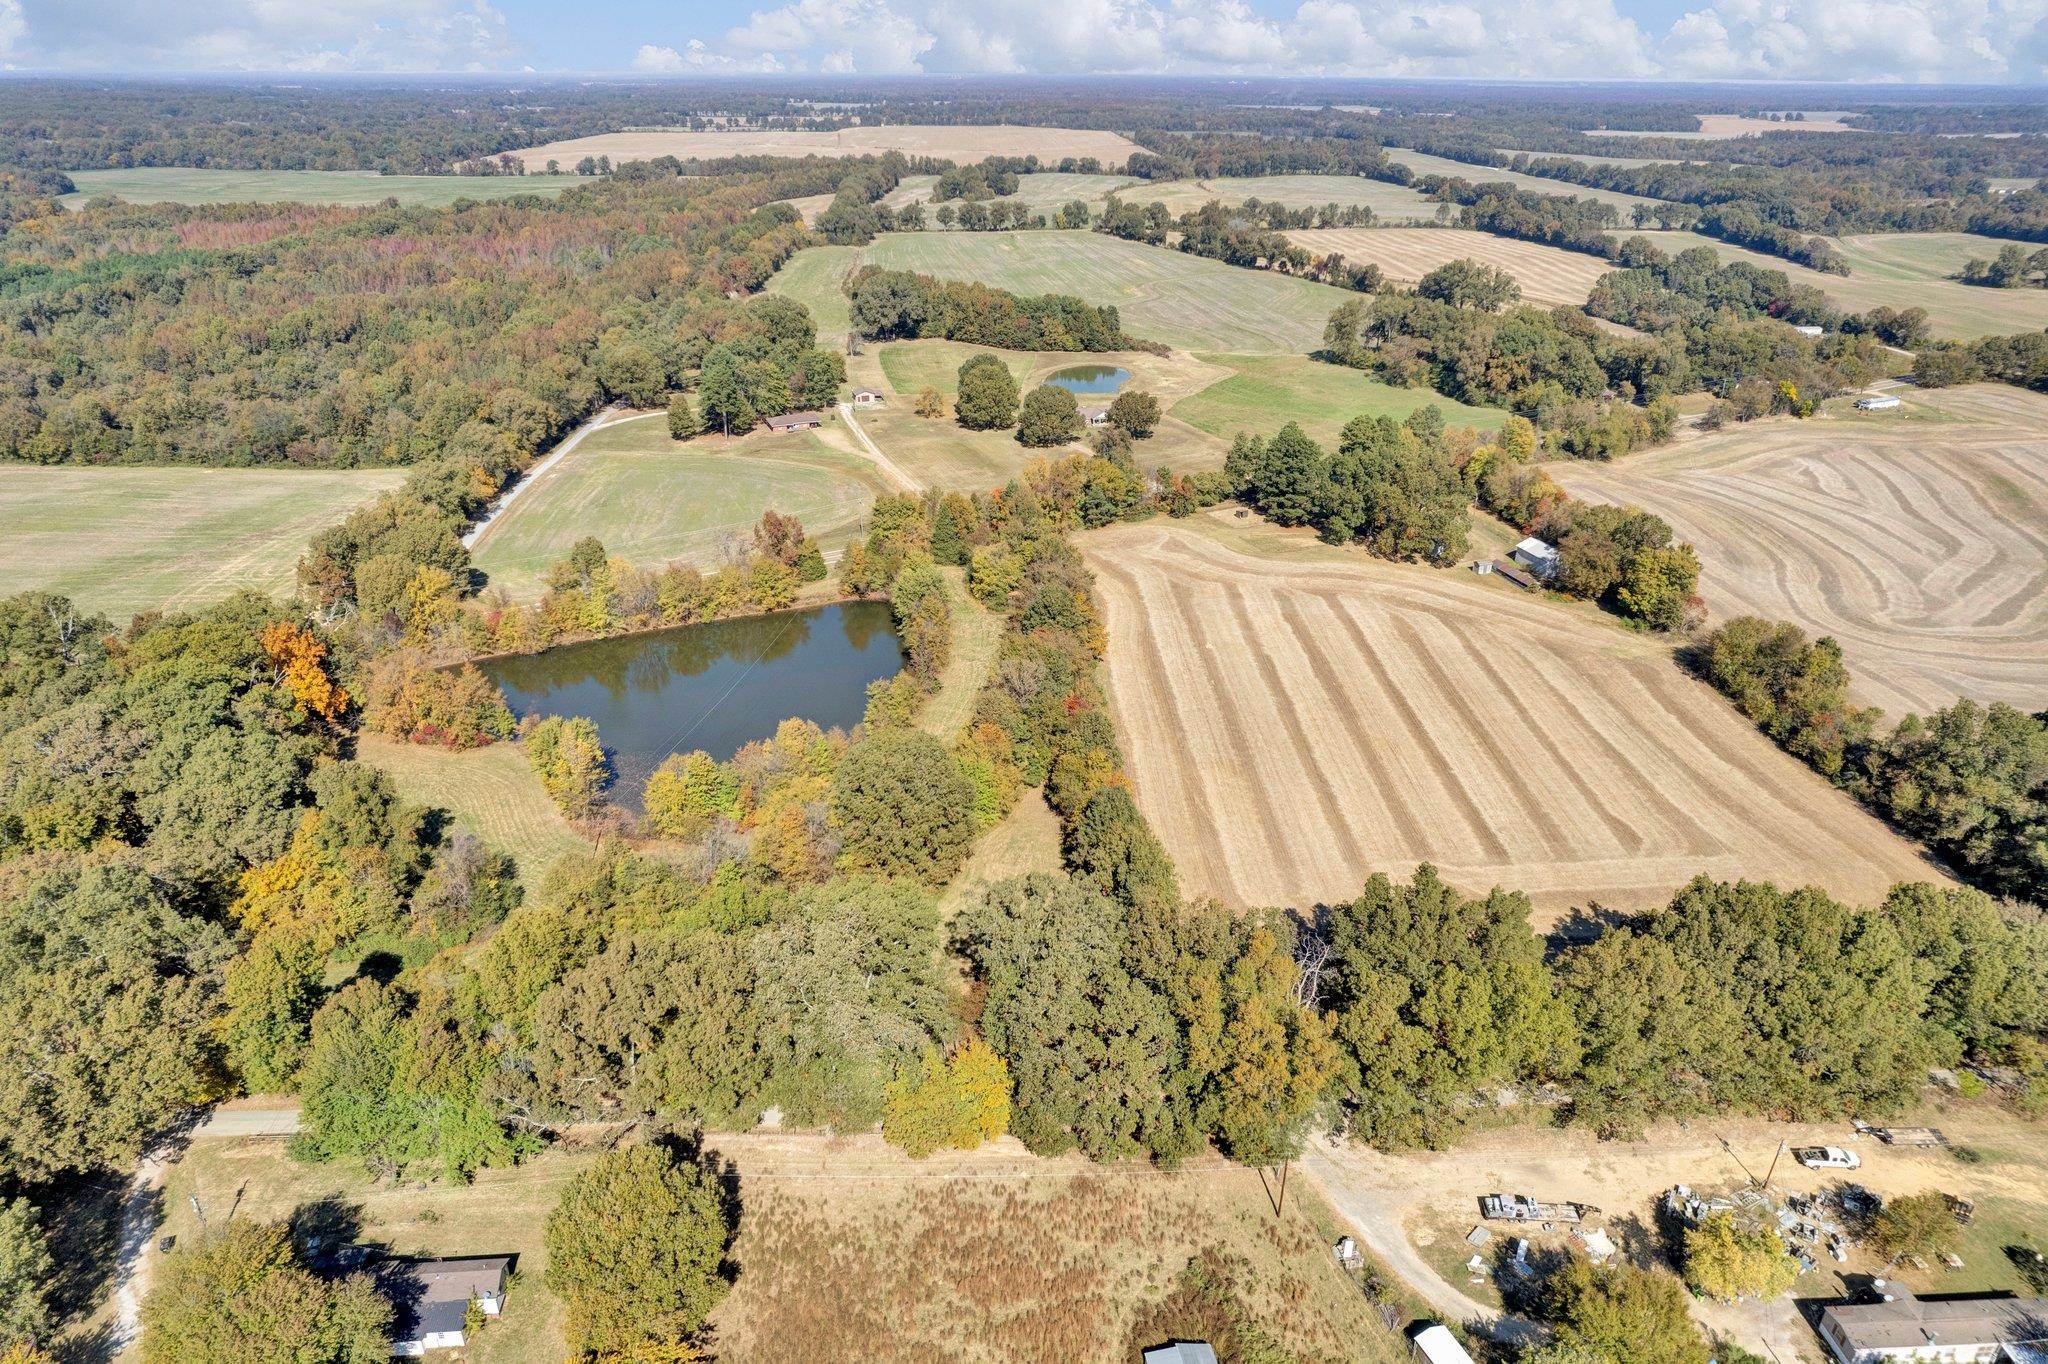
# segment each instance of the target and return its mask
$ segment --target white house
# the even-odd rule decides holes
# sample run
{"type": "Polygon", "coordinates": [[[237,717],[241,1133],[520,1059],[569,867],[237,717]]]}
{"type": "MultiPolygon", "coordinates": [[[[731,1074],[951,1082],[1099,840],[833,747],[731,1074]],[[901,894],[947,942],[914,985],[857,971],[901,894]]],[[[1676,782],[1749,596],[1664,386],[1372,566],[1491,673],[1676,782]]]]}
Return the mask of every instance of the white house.
{"type": "Polygon", "coordinates": [[[1441,1324],[1431,1324],[1414,1332],[1410,1338],[1414,1353],[1429,1364],[1473,1364],[1472,1357],[1447,1327],[1441,1324]]]}
{"type": "Polygon", "coordinates": [[[1883,1301],[1865,1304],[1838,1304],[1822,1310],[1817,1331],[1833,1358],[1841,1364],[2002,1364],[2006,1361],[2032,1361],[2042,1358],[2041,1347],[2048,1346],[2048,1299],[1983,1298],[1947,1301],[1922,1299],[1895,1285],[1883,1301]]]}
{"type": "Polygon", "coordinates": [[[1079,408],[1079,414],[1087,427],[1103,427],[1109,425],[1109,407],[1105,405],[1087,405],[1079,408]]]}
{"type": "Polygon", "coordinates": [[[1518,543],[1511,553],[1511,558],[1529,569],[1539,578],[1548,579],[1558,571],[1559,561],[1557,548],[1538,538],[1531,536],[1518,543]]]}
{"type": "Polygon", "coordinates": [[[1898,396],[1891,394],[1870,394],[1858,398],[1854,405],[1857,410],[1868,411],[1892,409],[1900,406],[1901,401],[1898,396]]]}
{"type": "Polygon", "coordinates": [[[393,1302],[394,1314],[391,1354],[395,1357],[418,1357],[429,1350],[457,1349],[467,1344],[466,1329],[470,1303],[474,1301],[485,1317],[496,1317],[503,1311],[506,1275],[511,1263],[510,1257],[405,1261],[380,1277],[380,1285],[393,1302]]]}

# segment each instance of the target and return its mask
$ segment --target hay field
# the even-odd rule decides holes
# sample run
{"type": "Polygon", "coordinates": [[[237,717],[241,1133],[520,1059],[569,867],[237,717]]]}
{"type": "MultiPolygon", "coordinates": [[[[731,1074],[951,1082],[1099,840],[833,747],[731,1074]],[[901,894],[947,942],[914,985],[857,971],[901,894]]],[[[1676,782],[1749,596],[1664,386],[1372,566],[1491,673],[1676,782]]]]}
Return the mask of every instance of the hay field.
{"type": "Polygon", "coordinates": [[[1241,356],[1203,355],[1201,359],[1229,369],[1231,375],[1172,405],[1169,415],[1226,441],[1240,431],[1271,435],[1288,421],[1298,422],[1313,439],[1332,447],[1344,425],[1357,416],[1390,416],[1401,420],[1420,407],[1436,405],[1450,426],[1468,426],[1487,431],[1498,430],[1508,414],[1504,410],[1469,406],[1425,389],[1396,388],[1345,366],[1325,363],[1303,356],[1241,356]]]}
{"type": "Polygon", "coordinates": [[[1942,707],[1961,697],[2006,701],[2029,711],[2048,707],[2048,437],[2048,399],[2011,388],[1984,386],[1951,409],[1949,392],[1909,395],[1907,401],[1958,417],[1947,424],[1870,419],[1851,422],[1758,423],[1675,445],[1612,465],[1557,463],[1551,471],[1574,496],[1640,505],[1666,518],[1701,553],[1703,594],[1716,620],[1746,613],[1787,620],[1841,642],[1859,701],[1881,706],[1892,716],[1942,707]]]}
{"type": "Polygon", "coordinates": [[[677,561],[710,563],[728,536],[745,534],[771,508],[797,517],[828,548],[848,541],[879,493],[889,489],[869,462],[828,445],[813,430],[779,435],[761,429],[729,442],[715,435],[680,444],[668,436],[664,415],[656,414],[592,432],[571,455],[544,474],[488,528],[474,549],[474,562],[498,585],[520,598],[539,595],[545,573],[585,536],[597,536],[611,554],[647,568],[677,561]]]}
{"type": "Polygon", "coordinates": [[[1633,910],[1660,904],[1695,874],[1817,884],[1853,900],[1872,901],[1898,880],[1936,878],[1914,849],[1756,731],[1707,686],[1684,675],[1663,642],[1624,631],[1586,609],[1545,601],[1468,573],[1389,565],[1287,535],[1288,557],[1259,557],[1231,545],[1250,542],[1232,518],[1213,514],[1187,523],[1114,526],[1082,541],[1106,608],[1108,688],[1138,801],[1178,863],[1184,890],[1238,904],[1307,906],[1353,896],[1371,871],[1405,874],[1425,859],[1471,893],[1497,885],[1524,890],[1546,917],[1591,902],[1633,910]]]}
{"type": "Polygon", "coordinates": [[[838,350],[850,326],[849,301],[843,289],[844,277],[861,264],[862,248],[855,246],[810,246],[792,256],[764,286],[766,292],[780,294],[804,304],[818,329],[821,346],[838,350]]]}
{"type": "Polygon", "coordinates": [[[1417,176],[1438,175],[1460,178],[1475,184],[1507,182],[1520,189],[1553,196],[1562,195],[1598,201],[1617,208],[1623,223],[1627,223],[1629,210],[1638,205],[1657,206],[1662,202],[1652,198],[1573,184],[1499,168],[1484,166],[1400,148],[1388,148],[1389,160],[1406,167],[1417,176]]]}
{"type": "Polygon", "coordinates": [[[1723,113],[1695,114],[1699,127],[1690,131],[1666,130],[1595,129],[1584,130],[1586,136],[1636,137],[1682,140],[1717,140],[1785,132],[1845,133],[1860,131],[1843,121],[1854,111],[1802,111],[1806,118],[1797,122],[1775,121],[1765,118],[1723,113]]]}
{"type": "Polygon", "coordinates": [[[1866,234],[1834,239],[1851,266],[1848,277],[1823,273],[1691,232],[1649,231],[1641,234],[1671,254],[1702,245],[1714,250],[1725,261],[1743,260],[1767,270],[1783,271],[1794,283],[1813,285],[1849,311],[1863,311],[1878,305],[1927,308],[1934,337],[1957,340],[2038,330],[2048,326],[2048,289],[2001,289],[1963,284],[1951,278],[1971,257],[1992,258],[2006,242],[2002,239],[1965,233],[1866,234]]]}
{"type": "Polygon", "coordinates": [[[1135,183],[1115,196],[1122,201],[1140,205],[1160,201],[1175,215],[1197,209],[1214,200],[1233,206],[1252,198],[1293,208],[1318,208],[1330,203],[1371,208],[1378,219],[1396,222],[1409,221],[1426,222],[1434,218],[1439,206],[1411,187],[1355,176],[1298,174],[1251,177],[1217,177],[1208,179],[1135,183]]]}
{"type": "Polygon", "coordinates": [[[1412,284],[1430,271],[1453,260],[1468,257],[1509,272],[1522,287],[1524,301],[1543,307],[1584,304],[1596,279],[1615,268],[1612,263],[1592,255],[1466,229],[1406,228],[1366,228],[1293,231],[1286,234],[1290,240],[1318,255],[1338,252],[1354,264],[1375,263],[1394,282],[1412,284]]]}
{"type": "MultiPolygon", "coordinates": [[[[1114,191],[1143,182],[1121,175],[1047,172],[1020,175],[1018,189],[1014,195],[1003,196],[1003,202],[1020,202],[1034,211],[1049,214],[1077,198],[1098,212],[1114,191]]],[[[929,215],[942,205],[931,203],[930,196],[938,177],[930,175],[905,176],[882,201],[886,206],[899,208],[914,204],[923,206],[929,215]]],[[[957,211],[964,201],[950,201],[957,211]]]]}
{"type": "Polygon", "coordinates": [[[1147,246],[1087,231],[1036,230],[1010,233],[921,233],[884,235],[868,246],[866,260],[891,268],[915,270],[950,279],[977,281],[1023,294],[1062,293],[1076,295],[1095,305],[1117,305],[1127,331],[1185,349],[1242,353],[1305,353],[1317,346],[1330,313],[1353,293],[1266,271],[1248,270],[1167,249],[1147,246]]]}
{"type": "Polygon", "coordinates": [[[59,198],[66,207],[79,209],[94,197],[113,196],[131,203],[297,203],[350,206],[371,205],[393,197],[406,206],[444,207],[460,199],[497,200],[530,193],[551,197],[578,183],[592,183],[576,175],[482,176],[384,176],[366,172],[235,170],[155,167],[68,172],[79,192],[59,198]]]}
{"type": "Polygon", "coordinates": [[[403,479],[403,470],[337,471],[0,465],[0,595],[35,589],[60,593],[124,623],[133,612],[154,608],[180,609],[206,605],[245,587],[287,595],[293,588],[296,563],[312,535],[403,479]]]}
{"type": "Polygon", "coordinates": [[[649,129],[609,133],[555,142],[514,152],[530,166],[544,165],[550,157],[570,167],[585,156],[609,156],[614,164],[668,155],[683,159],[752,155],[838,157],[876,155],[891,151],[974,163],[990,156],[1035,156],[1053,164],[1066,157],[1096,157],[1105,167],[1120,167],[1138,147],[1119,134],[1105,131],[1013,125],[994,126],[887,124],[818,132],[801,131],[649,129]]]}

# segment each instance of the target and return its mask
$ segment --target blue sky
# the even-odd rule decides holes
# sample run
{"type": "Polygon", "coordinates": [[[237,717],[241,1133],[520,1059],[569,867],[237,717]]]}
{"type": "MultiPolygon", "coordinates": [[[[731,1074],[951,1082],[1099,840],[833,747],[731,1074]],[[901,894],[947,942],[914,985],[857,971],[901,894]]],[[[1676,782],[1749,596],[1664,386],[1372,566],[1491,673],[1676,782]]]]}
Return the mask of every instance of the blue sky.
{"type": "Polygon", "coordinates": [[[2041,82],[2048,57],[2048,0],[1157,0],[669,0],[0,0],[0,61],[18,70],[320,72],[451,71],[638,72],[647,75],[1009,73],[1050,75],[1148,73],[1500,78],[2041,82]]]}

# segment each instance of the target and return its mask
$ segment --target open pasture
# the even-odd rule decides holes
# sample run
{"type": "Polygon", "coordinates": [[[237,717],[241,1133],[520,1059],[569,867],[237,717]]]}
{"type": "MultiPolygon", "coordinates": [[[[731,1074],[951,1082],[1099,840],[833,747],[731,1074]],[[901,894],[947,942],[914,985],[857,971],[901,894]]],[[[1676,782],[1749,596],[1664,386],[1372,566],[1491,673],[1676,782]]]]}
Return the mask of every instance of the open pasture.
{"type": "Polygon", "coordinates": [[[1188,350],[1303,354],[1318,345],[1331,310],[1354,295],[1338,288],[1264,271],[1247,270],[1179,252],[1084,231],[1036,230],[1005,233],[917,233],[884,235],[868,247],[866,259],[889,268],[914,270],[949,279],[976,281],[1023,294],[1060,293],[1076,295],[1094,305],[1117,305],[1126,331],[1188,350]]]}
{"type": "Polygon", "coordinates": [[[1319,208],[1330,203],[1371,208],[1378,219],[1394,222],[1430,221],[1440,206],[1410,187],[1357,176],[1296,174],[1252,177],[1217,177],[1205,179],[1135,183],[1117,193],[1117,199],[1131,204],[1162,203],[1176,215],[1197,209],[1214,200],[1234,206],[1254,197],[1264,203],[1278,203],[1294,209],[1319,208]]]}
{"type": "Polygon", "coordinates": [[[1036,156],[1048,164],[1070,157],[1095,157],[1104,167],[1121,167],[1138,147],[1119,134],[1105,131],[1014,125],[996,126],[885,124],[821,131],[638,129],[559,141],[514,152],[530,167],[544,166],[549,158],[568,168],[587,156],[609,156],[614,164],[672,156],[682,159],[761,155],[841,157],[879,155],[890,151],[948,159],[965,164],[993,156],[1036,156]]]}
{"type": "Polygon", "coordinates": [[[385,176],[366,172],[237,170],[151,167],[110,170],[68,172],[79,192],[59,199],[66,207],[81,208],[93,198],[111,196],[132,203],[297,203],[346,206],[374,205],[392,197],[405,206],[444,207],[460,199],[495,200],[526,194],[557,196],[572,185],[591,182],[572,174],[515,176],[385,176]]]}
{"type": "Polygon", "coordinates": [[[1270,436],[1288,421],[1297,422],[1313,439],[1332,447],[1345,424],[1359,416],[1389,416],[1402,420],[1418,408],[1435,405],[1451,426],[1468,426],[1487,431],[1498,430],[1508,414],[1504,410],[1469,406],[1422,388],[1396,388],[1353,369],[1300,356],[1237,356],[1205,355],[1200,358],[1231,370],[1230,375],[1173,404],[1169,415],[1226,441],[1240,431],[1270,436]]]}
{"type": "MultiPolygon", "coordinates": [[[[1833,242],[1849,261],[1850,275],[1842,276],[1814,271],[1784,260],[1688,232],[1653,231],[1641,234],[1671,254],[1702,245],[1713,249],[1724,262],[1743,260],[1767,270],[1782,271],[1795,283],[1817,287],[1847,311],[1863,311],[1881,304],[1895,308],[1922,307],[1928,310],[1934,338],[1962,340],[2048,328],[2048,290],[2021,288],[2003,289],[1963,284],[1951,278],[1971,257],[1990,259],[2007,243],[2001,239],[1965,233],[1868,234],[1843,237],[1833,242]]],[[[2037,247],[2021,242],[2029,252],[2037,247]]]]}
{"type": "Polygon", "coordinates": [[[821,344],[837,350],[850,326],[849,301],[843,287],[845,277],[861,265],[862,249],[857,246],[828,246],[807,247],[790,258],[767,283],[764,291],[789,297],[805,305],[818,329],[821,344]]]}
{"type": "Polygon", "coordinates": [[[297,562],[311,536],[403,479],[402,470],[334,471],[0,465],[0,595],[34,589],[66,594],[84,607],[123,621],[134,612],[155,608],[177,610],[206,605],[245,587],[289,595],[297,562]]]}
{"type": "Polygon", "coordinates": [[[769,508],[795,516],[828,548],[848,540],[878,494],[889,490],[870,462],[826,444],[812,430],[777,435],[762,429],[731,441],[711,434],[683,444],[670,439],[662,414],[593,431],[570,456],[551,468],[492,524],[475,546],[475,561],[491,580],[520,598],[539,595],[545,573],[586,536],[596,536],[614,556],[650,569],[671,562],[712,563],[728,537],[745,535],[769,508]]]}
{"type": "Polygon", "coordinates": [[[1354,264],[1374,263],[1393,281],[1411,285],[1430,271],[1455,259],[1470,258],[1509,272],[1522,287],[1524,301],[1543,307],[1584,304],[1596,279],[1615,268],[1612,263],[1592,255],[1466,229],[1408,228],[1368,228],[1293,231],[1287,237],[1318,256],[1336,252],[1354,264]]]}
{"type": "Polygon", "coordinates": [[[1351,897],[1374,870],[1402,876],[1426,859],[1462,890],[1523,889],[1548,918],[1591,902],[1633,910],[1660,904],[1695,874],[1817,884],[1854,901],[1875,900],[1895,881],[1938,878],[1913,848],[1758,733],[1717,694],[1676,667],[1664,642],[1623,631],[1586,610],[1543,600],[1468,573],[1393,566],[1287,534],[1275,558],[1239,551],[1232,542],[1255,543],[1226,512],[1188,522],[1111,527],[1082,541],[1106,609],[1108,691],[1138,801],[1178,863],[1184,891],[1242,905],[1307,906],[1351,897]]]}
{"type": "Polygon", "coordinates": [[[1552,196],[1563,195],[1598,201],[1617,208],[1625,225],[1630,210],[1637,205],[1657,206],[1660,201],[1642,196],[1572,184],[1567,182],[1432,155],[1402,148],[1388,148],[1388,159],[1408,168],[1415,176],[1439,175],[1463,179],[1475,184],[1507,182],[1519,189],[1552,196]]]}
{"type": "Polygon", "coordinates": [[[1960,697],[2005,701],[2030,711],[2048,707],[2048,438],[2048,398],[1986,385],[1952,403],[1949,391],[1906,395],[1907,403],[1955,418],[1946,423],[1899,420],[1907,409],[1845,421],[1757,423],[1674,445],[1611,465],[1555,463],[1551,471],[1574,496],[1640,505],[1664,517],[1702,556],[1702,594],[1717,621],[1745,613],[1795,622],[1812,635],[1831,635],[1843,646],[1856,698],[1893,716],[1945,706],[1960,697]]]}
{"type": "Polygon", "coordinates": [[[567,852],[588,849],[591,845],[559,812],[540,785],[523,750],[517,744],[503,742],[467,751],[454,751],[365,734],[358,742],[359,759],[387,773],[402,799],[416,805],[447,811],[458,829],[513,857],[526,885],[535,886],[554,861],[567,852]]]}

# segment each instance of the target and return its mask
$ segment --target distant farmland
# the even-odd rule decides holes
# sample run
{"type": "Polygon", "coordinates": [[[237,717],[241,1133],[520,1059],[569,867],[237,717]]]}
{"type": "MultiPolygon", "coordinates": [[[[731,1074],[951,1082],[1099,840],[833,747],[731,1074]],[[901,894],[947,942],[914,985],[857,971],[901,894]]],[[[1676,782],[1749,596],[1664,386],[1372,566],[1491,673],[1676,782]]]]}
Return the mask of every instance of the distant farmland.
{"type": "Polygon", "coordinates": [[[1696,873],[1816,885],[1867,902],[1898,880],[1935,878],[1911,847],[1754,730],[1719,696],[1678,669],[1664,644],[1468,573],[1396,567],[1301,540],[1298,558],[1253,557],[1221,542],[1244,533],[1214,516],[1194,523],[1118,526],[1083,540],[1106,610],[1109,691],[1140,804],[1178,860],[1184,890],[1238,904],[1307,906],[1353,895],[1372,870],[1403,874],[1428,859],[1454,884],[1477,893],[1496,885],[1525,890],[1548,914],[1593,901],[1618,909],[1655,906],[1696,873]]]}
{"type": "Polygon", "coordinates": [[[296,563],[312,535],[403,478],[402,470],[336,471],[0,465],[0,594],[36,589],[60,593],[121,621],[136,611],[160,607],[173,610],[208,604],[245,587],[284,594],[292,590],[296,563]]]}
{"type": "Polygon", "coordinates": [[[385,176],[361,172],[215,170],[183,168],[136,168],[132,169],[68,172],[79,191],[60,200],[69,208],[82,208],[92,197],[113,196],[132,203],[298,203],[365,207],[393,197],[405,205],[441,207],[461,199],[496,200],[523,194],[558,195],[573,184],[593,182],[575,175],[483,176],[385,176]]]}
{"type": "Polygon", "coordinates": [[[1500,168],[1479,165],[1400,148],[1388,148],[1389,160],[1406,167],[1416,176],[1441,175],[1464,179],[1476,184],[1507,182],[1518,188],[1552,196],[1565,195],[1607,203],[1620,210],[1622,225],[1629,223],[1629,211],[1636,205],[1659,206],[1661,201],[1637,195],[1577,185],[1500,168]]]}
{"type": "Polygon", "coordinates": [[[1197,209],[1214,200],[1232,206],[1253,198],[1294,208],[1319,208],[1328,203],[1371,208],[1377,218],[1392,222],[1430,221],[1440,206],[1408,186],[1356,176],[1312,175],[1276,175],[1256,177],[1217,177],[1208,179],[1136,183],[1116,195],[1120,201],[1139,205],[1159,201],[1175,214],[1197,209]]]}
{"type": "Polygon", "coordinates": [[[1329,315],[1337,305],[1357,295],[1344,290],[1269,272],[1245,269],[1166,249],[1146,246],[1097,233],[1046,230],[1004,233],[909,233],[881,236],[867,249],[867,260],[890,268],[916,270],[945,278],[977,281],[1024,294],[1067,293],[1099,305],[1117,305],[1128,332],[1192,350],[1305,353],[1318,346],[1329,315]]]}
{"type": "Polygon", "coordinates": [[[1596,256],[1466,229],[1410,228],[1367,228],[1359,229],[1320,229],[1289,232],[1288,238],[1318,256],[1337,251],[1353,264],[1375,263],[1394,282],[1412,284],[1428,272],[1452,260],[1468,257],[1507,271],[1520,283],[1526,301],[1542,306],[1584,304],[1596,279],[1616,268],[1611,262],[1596,256]]]}
{"type": "MultiPolygon", "coordinates": [[[[1927,308],[1936,339],[1964,339],[2048,328],[2048,290],[2024,288],[2003,289],[1963,284],[1951,278],[1972,257],[1990,259],[2006,244],[2005,240],[1965,233],[1870,234],[1831,239],[1851,265],[1848,277],[1822,273],[1693,233],[1655,231],[1643,234],[1671,254],[1700,245],[1714,250],[1723,261],[1743,260],[1762,268],[1784,272],[1792,281],[1820,289],[1847,311],[1863,311],[1878,305],[1927,308]]],[[[2018,243],[2031,253],[2038,244],[2018,243]]]]}
{"type": "Polygon", "coordinates": [[[514,152],[530,168],[540,170],[550,158],[567,170],[586,156],[609,156],[614,164],[671,155],[683,159],[753,155],[847,157],[898,151],[914,156],[932,156],[966,163],[992,156],[1038,156],[1042,162],[1055,164],[1066,157],[1094,157],[1107,169],[1119,168],[1138,147],[1116,132],[1014,125],[994,126],[887,124],[826,131],[693,131],[685,129],[649,129],[608,133],[551,143],[514,152]]]}
{"type": "Polygon", "coordinates": [[[1663,515],[1702,555],[1702,592],[1716,619],[1751,613],[1793,621],[1812,633],[1831,635],[1842,644],[1858,699],[1897,715],[1945,706],[1959,697],[2005,701],[2030,711],[2048,706],[2048,466],[2040,433],[2048,426],[2048,398],[1999,385],[1908,396],[1909,409],[1848,420],[1746,425],[1610,465],[1564,462],[1548,466],[1574,496],[1637,504],[1663,515]],[[1951,421],[1913,421],[1922,411],[1951,421]]]}

